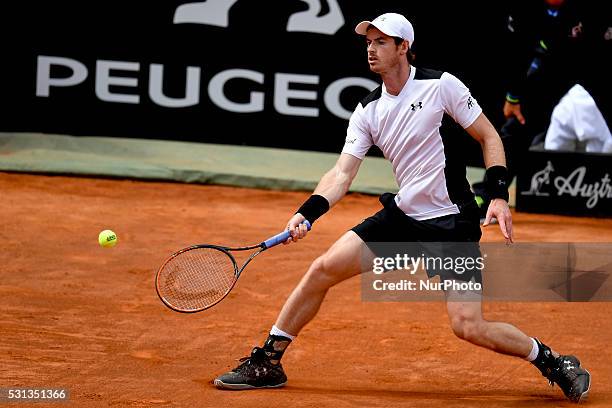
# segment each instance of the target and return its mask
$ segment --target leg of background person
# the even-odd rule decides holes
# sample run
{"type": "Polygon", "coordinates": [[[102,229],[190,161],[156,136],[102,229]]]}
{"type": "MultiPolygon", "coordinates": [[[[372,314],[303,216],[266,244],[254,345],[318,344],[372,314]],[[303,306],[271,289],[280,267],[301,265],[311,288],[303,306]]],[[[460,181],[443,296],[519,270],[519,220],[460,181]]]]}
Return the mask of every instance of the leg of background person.
{"type": "Polygon", "coordinates": [[[348,231],[323,255],[315,260],[296,288],[292,292],[281,311],[274,326],[294,336],[315,316],[319,309],[327,292],[332,286],[367,270],[363,265],[367,265],[367,257],[374,256],[361,239],[354,231],[348,231]]]}
{"type": "Polygon", "coordinates": [[[576,113],[574,104],[572,102],[571,97],[568,93],[561,99],[554,109],[551,117],[550,124],[546,133],[544,148],[547,150],[574,151],[576,150],[578,139],[578,135],[574,132],[576,119],[576,113]]]}
{"type": "Polygon", "coordinates": [[[531,123],[523,125],[518,122],[515,118],[511,118],[504,124],[500,130],[500,136],[506,153],[506,157],[508,172],[508,182],[511,184],[518,172],[518,168],[525,158],[533,139],[538,132],[539,126],[531,126],[531,123]]]}
{"type": "Polygon", "coordinates": [[[585,88],[577,84],[566,95],[573,114],[568,124],[576,138],[585,145],[586,152],[606,153],[610,153],[612,149],[612,135],[603,115],[593,98],[585,88]]]}
{"type": "Polygon", "coordinates": [[[500,130],[500,135],[506,151],[507,166],[509,174],[509,184],[513,181],[519,170],[520,165],[525,162],[529,149],[537,137],[543,136],[548,128],[552,114],[554,108],[570,86],[564,81],[560,81],[556,78],[540,78],[535,81],[531,81],[532,88],[524,98],[521,107],[526,122],[523,126],[514,118],[507,120],[500,130]]]}

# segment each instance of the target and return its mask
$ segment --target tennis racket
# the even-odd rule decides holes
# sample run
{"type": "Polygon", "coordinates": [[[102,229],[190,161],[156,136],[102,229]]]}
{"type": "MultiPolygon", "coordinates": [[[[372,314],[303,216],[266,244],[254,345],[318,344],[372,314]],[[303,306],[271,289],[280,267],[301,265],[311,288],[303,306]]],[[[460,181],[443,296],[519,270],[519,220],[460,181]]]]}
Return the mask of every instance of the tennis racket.
{"type": "MultiPolygon", "coordinates": [[[[227,296],[248,264],[260,253],[285,241],[291,236],[288,230],[271,237],[256,245],[234,248],[215,245],[195,245],[180,250],[172,254],[162,265],[156,275],[155,284],[157,293],[162,302],[172,310],[185,313],[191,313],[203,311],[217,304],[227,296]],[[231,252],[255,250],[248,258],[240,268],[231,252]]],[[[306,220],[302,223],[310,230],[312,225],[306,220]]]]}

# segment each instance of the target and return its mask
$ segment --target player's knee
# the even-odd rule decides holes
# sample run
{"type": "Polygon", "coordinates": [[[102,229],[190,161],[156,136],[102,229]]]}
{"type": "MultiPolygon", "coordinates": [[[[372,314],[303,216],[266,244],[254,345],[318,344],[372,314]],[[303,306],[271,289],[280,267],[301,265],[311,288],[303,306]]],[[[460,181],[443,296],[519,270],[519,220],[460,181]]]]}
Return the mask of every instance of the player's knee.
{"type": "Polygon", "coordinates": [[[308,272],[307,277],[310,284],[317,287],[327,288],[333,285],[333,281],[328,263],[324,254],[316,259],[311,265],[308,272]]]}
{"type": "Polygon", "coordinates": [[[473,315],[463,314],[459,313],[451,318],[451,327],[455,335],[460,338],[464,340],[472,342],[474,340],[481,337],[482,324],[482,320],[473,315]]]}

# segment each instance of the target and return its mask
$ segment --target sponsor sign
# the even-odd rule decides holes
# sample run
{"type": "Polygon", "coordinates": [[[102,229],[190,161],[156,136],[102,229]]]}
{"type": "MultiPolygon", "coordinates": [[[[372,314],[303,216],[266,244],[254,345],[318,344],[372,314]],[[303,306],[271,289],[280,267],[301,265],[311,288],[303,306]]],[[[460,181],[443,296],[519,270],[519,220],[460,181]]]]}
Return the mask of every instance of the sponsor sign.
{"type": "Polygon", "coordinates": [[[604,154],[562,152],[549,151],[530,151],[526,160],[522,163],[517,176],[517,183],[516,206],[518,211],[593,216],[612,216],[612,156],[604,154]]]}

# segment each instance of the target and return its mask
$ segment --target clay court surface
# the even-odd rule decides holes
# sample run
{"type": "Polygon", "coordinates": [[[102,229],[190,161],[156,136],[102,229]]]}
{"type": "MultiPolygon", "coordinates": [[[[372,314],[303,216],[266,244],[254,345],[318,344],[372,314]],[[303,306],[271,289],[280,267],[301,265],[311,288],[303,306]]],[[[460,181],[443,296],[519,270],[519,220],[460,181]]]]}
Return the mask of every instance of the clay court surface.
{"type": "MultiPolygon", "coordinates": [[[[270,191],[186,184],[0,173],[2,208],[0,292],[0,387],[67,387],[71,392],[71,406],[284,407],[298,406],[363,407],[415,406],[422,407],[543,407],[570,406],[558,388],[551,388],[535,368],[516,358],[501,356],[456,339],[448,325],[444,303],[362,303],[359,277],[332,288],[318,316],[300,335],[282,360],[290,381],[285,389],[242,392],[217,391],[210,381],[263,341],[285,299],[313,259],[350,227],[380,208],[377,197],[351,193],[316,225],[308,238],[295,245],[276,247],[258,257],[248,268],[229,297],[209,311],[188,315],[171,312],[160,303],[154,289],[154,275],[159,265],[172,251],[197,242],[239,245],[258,242],[278,232],[309,193],[270,191]],[[109,228],[119,235],[119,245],[105,250],[97,244],[98,231],[109,228]]],[[[485,303],[485,319],[509,321],[563,353],[575,352],[594,376],[588,407],[612,406],[612,354],[610,350],[612,303],[485,303]]],[[[515,213],[516,241],[612,242],[612,220],[549,216],[515,213]]],[[[482,241],[502,241],[497,225],[486,228],[482,241]]]]}

